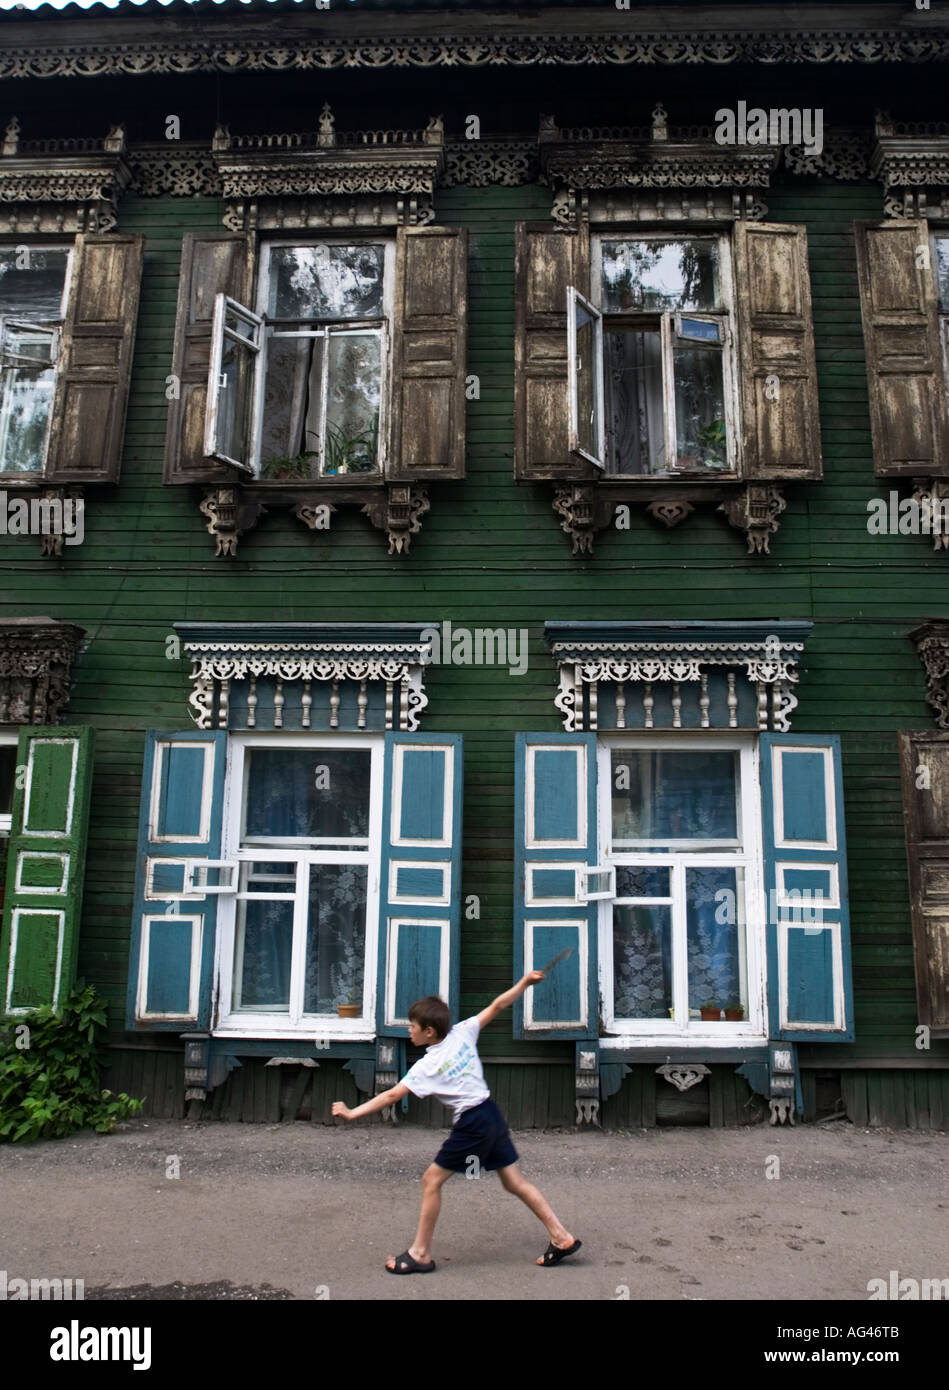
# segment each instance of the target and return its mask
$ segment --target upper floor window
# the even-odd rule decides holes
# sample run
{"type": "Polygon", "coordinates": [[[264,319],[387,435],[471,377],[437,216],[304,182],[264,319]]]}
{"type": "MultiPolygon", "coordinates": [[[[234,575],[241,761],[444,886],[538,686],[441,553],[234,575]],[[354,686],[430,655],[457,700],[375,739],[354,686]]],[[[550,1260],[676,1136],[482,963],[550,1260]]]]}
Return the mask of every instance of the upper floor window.
{"type": "Polygon", "coordinates": [[[23,245],[0,247],[0,473],[43,474],[46,462],[56,383],[56,369],[68,294],[71,248],[64,246],[33,247],[23,245]]]}
{"type": "Polygon", "coordinates": [[[593,238],[591,261],[591,303],[572,290],[569,320],[571,423],[579,451],[609,475],[641,477],[718,473],[736,470],[733,387],[728,320],[732,298],[728,245],[723,237],[633,237],[603,236],[593,238]]]}
{"type": "Polygon", "coordinates": [[[949,233],[937,232],[933,239],[935,253],[933,263],[935,270],[939,320],[939,333],[943,351],[943,360],[946,370],[947,380],[949,380],[949,233]]]}
{"type": "Polygon", "coordinates": [[[382,468],[395,250],[393,241],[292,243],[274,241],[262,247],[256,314],[220,292],[216,299],[212,346],[212,375],[206,439],[207,454],[266,480],[315,479],[377,473],[382,468]]]}

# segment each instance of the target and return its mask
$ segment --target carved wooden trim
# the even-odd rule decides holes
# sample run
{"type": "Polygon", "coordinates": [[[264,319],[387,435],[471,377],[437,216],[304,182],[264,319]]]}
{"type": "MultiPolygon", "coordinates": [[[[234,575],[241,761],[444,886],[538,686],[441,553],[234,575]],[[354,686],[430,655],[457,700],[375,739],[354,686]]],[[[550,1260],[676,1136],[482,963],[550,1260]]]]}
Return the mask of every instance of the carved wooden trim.
{"type": "Polygon", "coordinates": [[[749,555],[770,553],[770,538],[779,528],[778,518],[787,506],[780,487],[769,484],[749,483],[743,487],[737,496],[722,503],[717,509],[725,513],[731,525],[746,532],[749,555]]]}
{"type": "Polygon", "coordinates": [[[878,110],[875,120],[875,142],[870,161],[870,175],[881,182],[884,190],[884,212],[886,216],[902,219],[949,217],[949,124],[934,122],[897,122],[886,112],[878,110]]]}
{"type": "Polygon", "coordinates": [[[73,667],[86,630],[73,624],[58,622],[48,617],[9,619],[0,623],[0,724],[53,725],[59,722],[69,698],[73,667]]]}
{"type": "Polygon", "coordinates": [[[208,489],[199,505],[200,512],[208,518],[206,529],[215,538],[215,556],[236,556],[239,537],[254,526],[266,509],[258,500],[246,500],[240,488],[235,486],[224,486],[208,489]]]}
{"type": "Polygon", "coordinates": [[[386,531],[388,538],[388,554],[407,554],[410,550],[412,537],[421,530],[422,523],[421,518],[431,508],[426,487],[388,484],[385,494],[374,497],[361,508],[376,528],[386,531]]]}
{"type": "Polygon", "coordinates": [[[125,158],[125,135],[122,126],[114,126],[103,140],[21,141],[19,119],[14,116],[7,126],[0,152],[0,230],[12,233],[50,233],[111,232],[117,224],[117,204],[131,181],[131,170],[125,158]]]}
{"type": "Polygon", "coordinates": [[[934,713],[934,722],[939,729],[949,730],[949,620],[931,619],[908,632],[909,639],[913,641],[926,675],[926,698],[934,713]]]}
{"type": "Polygon", "coordinates": [[[592,555],[595,532],[606,528],[610,524],[612,505],[597,493],[596,485],[565,485],[555,487],[552,507],[561,519],[561,529],[571,538],[573,554],[592,555]]]}

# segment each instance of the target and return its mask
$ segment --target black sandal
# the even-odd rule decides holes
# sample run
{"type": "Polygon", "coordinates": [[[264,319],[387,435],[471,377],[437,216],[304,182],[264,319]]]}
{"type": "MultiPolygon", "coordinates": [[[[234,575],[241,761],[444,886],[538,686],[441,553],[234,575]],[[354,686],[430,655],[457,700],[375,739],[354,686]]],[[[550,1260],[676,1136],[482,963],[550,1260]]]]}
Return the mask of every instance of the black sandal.
{"type": "Polygon", "coordinates": [[[583,1243],[579,1240],[575,1240],[571,1246],[565,1249],[559,1248],[550,1243],[544,1253],[543,1258],[544,1266],[547,1267],[555,1265],[568,1256],[578,1251],[583,1243]]]}
{"type": "Polygon", "coordinates": [[[419,1264],[407,1251],[396,1257],[395,1268],[390,1268],[387,1264],[385,1267],[388,1273],[403,1275],[415,1273],[427,1274],[434,1271],[436,1267],[435,1261],[430,1261],[427,1265],[419,1264]]]}

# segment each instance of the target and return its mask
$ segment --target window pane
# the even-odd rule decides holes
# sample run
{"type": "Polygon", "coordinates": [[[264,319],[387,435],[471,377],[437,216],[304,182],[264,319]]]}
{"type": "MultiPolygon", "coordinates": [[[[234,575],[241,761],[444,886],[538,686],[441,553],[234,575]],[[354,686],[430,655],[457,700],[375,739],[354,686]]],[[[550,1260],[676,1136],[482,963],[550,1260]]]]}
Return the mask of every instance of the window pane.
{"type": "Polygon", "coordinates": [[[215,451],[238,462],[249,463],[251,455],[251,426],[253,402],[253,380],[256,353],[252,348],[225,336],[222,351],[222,379],[219,384],[215,430],[215,451]]]}
{"type": "Polygon", "coordinates": [[[266,1010],[272,1012],[289,1012],[289,1002],[294,906],[292,901],[255,901],[238,901],[238,917],[235,944],[235,961],[234,1010],[266,1010]]]}
{"type": "Polygon", "coordinates": [[[0,248],[0,315],[43,322],[60,321],[68,255],[67,249],[13,248],[0,248]],[[24,250],[28,250],[28,257],[24,257],[24,250]]]}
{"type": "Polygon", "coordinates": [[[663,312],[677,309],[706,310],[720,307],[719,245],[713,240],[653,241],[611,240],[601,243],[602,307],[604,313],[645,312],[663,312]]]}
{"type": "Polygon", "coordinates": [[[271,247],[269,290],[267,314],[268,318],[324,320],[379,318],[383,316],[383,284],[385,249],[383,245],[344,246],[319,244],[295,247],[271,247]]]}
{"type": "Polygon", "coordinates": [[[676,344],[673,353],[676,422],[677,467],[684,469],[725,469],[728,465],[727,455],[722,353],[718,350],[676,344]]]}
{"type": "Polygon", "coordinates": [[[305,970],[304,1013],[335,1013],[339,1004],[362,1004],[365,961],[366,906],[368,866],[359,864],[334,865],[317,863],[310,868],[309,906],[305,970]]]}
{"type": "Polygon", "coordinates": [[[17,744],[5,744],[0,746],[0,815],[10,815],[12,810],[17,752],[17,744]]]}
{"type": "Polygon", "coordinates": [[[44,467],[49,426],[55,387],[52,331],[21,329],[7,322],[4,326],[0,359],[0,471],[25,473],[41,471],[44,467]]]}
{"type": "Polygon", "coordinates": [[[653,749],[613,749],[611,753],[612,821],[614,842],[644,840],[658,844],[674,840],[737,840],[737,793],[738,754],[734,751],[683,752],[653,749]]]}
{"type": "Polygon", "coordinates": [[[600,433],[596,410],[595,374],[597,370],[595,327],[594,320],[580,302],[574,303],[576,346],[576,376],[575,380],[577,433],[579,448],[595,458],[600,458],[600,433]]]}
{"type": "Polygon", "coordinates": [[[741,948],[745,927],[743,870],[738,867],[686,868],[688,981],[690,1013],[709,1005],[721,1009],[740,1009],[747,1016],[747,996],[744,952],[741,948]]]}
{"type": "Polygon", "coordinates": [[[607,434],[607,472],[646,475],[664,471],[664,433],[662,387],[662,352],[659,332],[623,332],[604,333],[607,434]]]}
{"type": "Polygon", "coordinates": [[[671,906],[622,907],[618,906],[613,911],[614,1013],[617,1018],[670,1018],[673,1004],[672,991],[672,955],[671,906]]]}
{"type": "Polygon", "coordinates": [[[936,268],[937,276],[937,289],[940,313],[949,313],[949,237],[936,237],[937,259],[936,268]]]}
{"type": "Polygon", "coordinates": [[[272,479],[316,476],[320,442],[320,418],[319,411],[325,342],[324,336],[295,338],[271,336],[268,341],[261,433],[261,475],[272,479]]]}
{"type": "Polygon", "coordinates": [[[670,897],[670,868],[664,867],[617,865],[616,898],[670,897]]]}
{"type": "Polygon", "coordinates": [[[273,836],[281,840],[369,837],[370,751],[326,748],[286,749],[257,748],[247,750],[245,837],[273,836]]]}
{"type": "Polygon", "coordinates": [[[378,467],[379,422],[381,377],[381,336],[377,333],[343,334],[332,333],[329,339],[328,394],[326,414],[326,437],[322,473],[333,476],[369,472],[378,467]]]}

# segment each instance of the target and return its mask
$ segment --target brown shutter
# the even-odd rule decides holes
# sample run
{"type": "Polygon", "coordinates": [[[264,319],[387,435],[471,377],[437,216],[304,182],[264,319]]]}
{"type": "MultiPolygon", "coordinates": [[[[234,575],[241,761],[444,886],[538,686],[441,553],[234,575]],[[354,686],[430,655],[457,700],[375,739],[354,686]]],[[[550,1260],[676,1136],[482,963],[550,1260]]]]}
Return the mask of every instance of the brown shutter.
{"type": "Polygon", "coordinates": [[[563,232],[552,224],[517,223],[515,286],[515,477],[519,480],[581,480],[599,476],[593,464],[569,453],[566,291],[571,285],[585,296],[589,296],[590,270],[590,235],[585,225],[576,233],[563,232]]]}
{"type": "Polygon", "coordinates": [[[799,225],[738,222],[734,229],[737,313],[739,344],[739,397],[741,404],[743,452],[742,475],[749,479],[784,480],[814,480],[822,477],[818,390],[805,227],[799,225]]]}
{"type": "Polygon", "coordinates": [[[467,232],[463,228],[399,228],[397,242],[390,437],[386,474],[388,480],[461,479],[465,472],[465,362],[467,327],[467,232]]]}
{"type": "Polygon", "coordinates": [[[234,481],[235,471],[216,463],[203,454],[211,332],[216,294],[222,292],[241,303],[248,303],[251,259],[248,238],[239,234],[210,237],[186,234],[183,240],[175,336],[171,372],[180,382],[180,399],[169,401],[164,471],[166,483],[185,483],[224,480],[234,481]]]}
{"type": "Polygon", "coordinates": [[[876,476],[944,475],[949,469],[949,430],[933,272],[929,267],[929,228],[923,219],[880,224],[856,222],[855,227],[876,476]]]}
{"type": "Polygon", "coordinates": [[[899,732],[902,774],[903,798],[910,886],[919,1023],[928,1025],[935,1037],[949,1037],[949,736],[922,732],[899,732]],[[917,787],[917,781],[929,784],[917,787]]]}
{"type": "Polygon", "coordinates": [[[138,235],[88,234],[76,236],[72,275],[60,353],[46,477],[49,482],[112,482],[119,476],[123,435],[141,280],[144,238],[138,235]]]}

